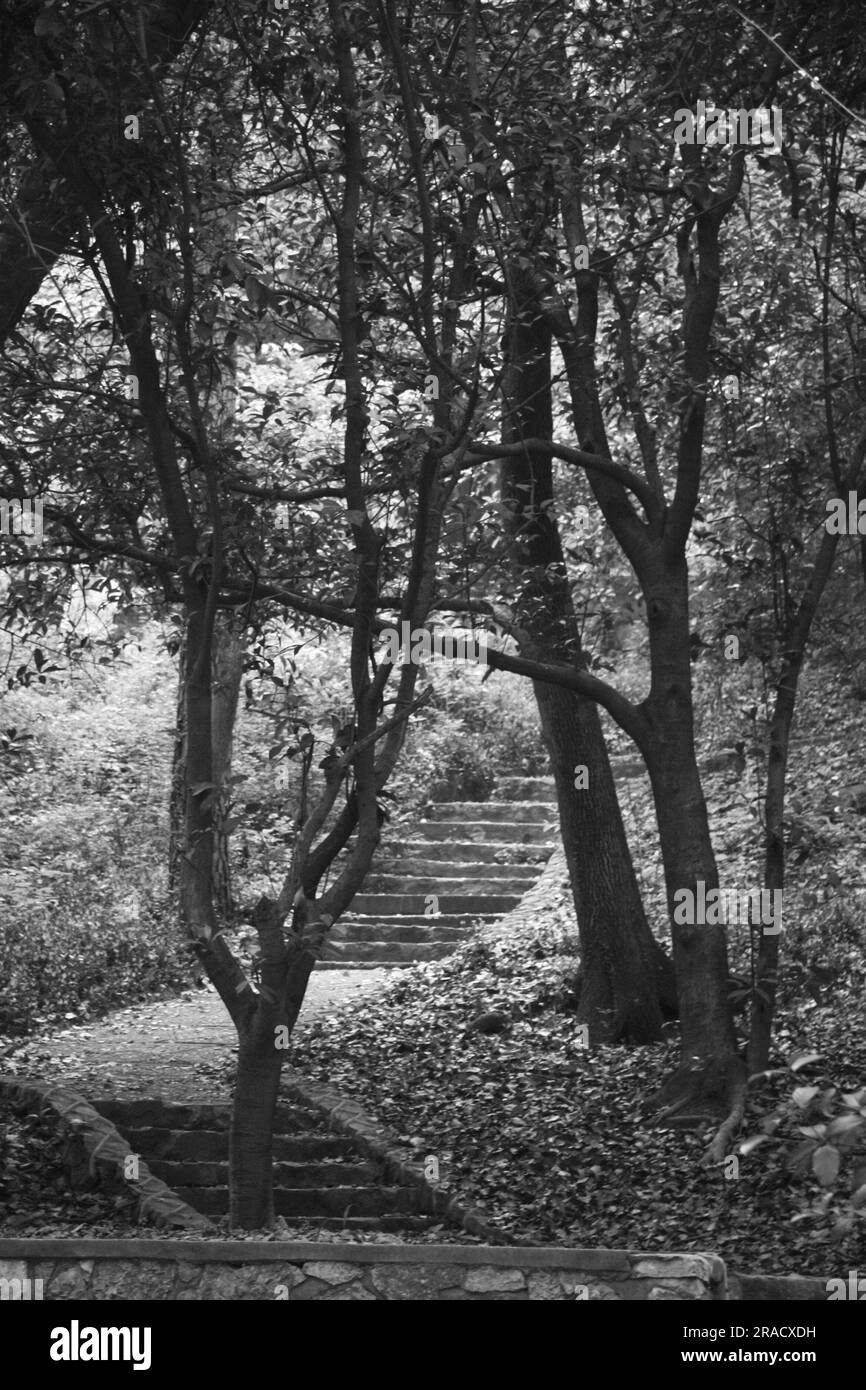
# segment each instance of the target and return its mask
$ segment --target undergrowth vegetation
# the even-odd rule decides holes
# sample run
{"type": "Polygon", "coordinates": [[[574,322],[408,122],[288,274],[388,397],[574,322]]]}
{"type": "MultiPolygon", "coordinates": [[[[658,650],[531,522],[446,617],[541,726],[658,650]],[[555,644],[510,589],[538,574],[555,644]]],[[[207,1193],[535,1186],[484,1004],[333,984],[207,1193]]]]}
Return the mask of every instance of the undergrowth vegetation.
{"type": "MultiPolygon", "coordinates": [[[[0,764],[0,921],[0,1037],[37,1033],[58,1022],[83,1021],[125,1005],[187,987],[197,975],[168,888],[169,794],[177,673],[160,626],[145,624],[110,661],[87,660],[4,694],[0,764]]],[[[315,739],[310,796],[321,782],[319,767],[345,707],[345,638],[335,634],[306,642],[282,668],[283,682],[247,675],[235,737],[233,814],[240,823],[230,845],[234,892],[240,910],[234,941],[243,951],[243,918],[258,895],[281,885],[296,828],[300,797],[299,761],[285,755],[306,731],[315,739]]],[[[439,658],[424,673],[436,690],[432,702],[412,718],[403,756],[382,804],[395,825],[413,820],[431,795],[484,799],[502,774],[535,772],[547,766],[530,689],[511,677],[482,680],[485,667],[439,658]]],[[[291,633],[276,645],[293,651],[291,633]]]]}
{"type": "Polygon", "coordinates": [[[0,817],[5,831],[0,856],[0,1035],[26,1034],[62,1019],[82,1019],[190,983],[188,956],[170,915],[166,886],[168,770],[171,742],[167,729],[172,717],[172,668],[154,628],[142,636],[140,649],[130,648],[107,668],[91,663],[65,673],[63,693],[50,681],[3,695],[4,724],[20,732],[13,746],[0,754],[0,817]]]}

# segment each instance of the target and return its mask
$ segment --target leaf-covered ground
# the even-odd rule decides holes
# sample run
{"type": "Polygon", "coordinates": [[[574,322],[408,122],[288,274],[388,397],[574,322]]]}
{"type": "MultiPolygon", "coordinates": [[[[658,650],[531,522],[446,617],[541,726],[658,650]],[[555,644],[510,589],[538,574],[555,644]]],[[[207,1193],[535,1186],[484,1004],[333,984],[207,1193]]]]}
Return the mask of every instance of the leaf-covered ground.
{"type": "MultiPolygon", "coordinates": [[[[642,1103],[676,1063],[677,1037],[658,1047],[583,1049],[567,988],[577,967],[575,922],[560,855],[513,915],[444,962],[392,973],[364,1001],[326,1001],[329,975],[315,976],[313,1006],[301,1016],[291,1062],[303,1074],[336,1085],[424,1155],[436,1155],[446,1186],[522,1240],[569,1245],[718,1251],[735,1270],[836,1276],[866,1263],[864,1212],[842,1224],[851,1179],[847,1167],[829,1190],[785,1165],[783,1149],[797,1140],[796,1125],[740,1158],[737,1178],[701,1165],[708,1135],[652,1128],[642,1103]],[[490,1009],[509,1014],[508,1031],[486,1037],[468,1025],[490,1009]]],[[[838,701],[832,726],[820,721],[820,760],[803,741],[795,748],[786,836],[789,847],[780,996],[773,1066],[802,1050],[821,1058],[798,1073],[797,1082],[854,1091],[866,1085],[866,895],[862,876],[866,791],[851,764],[863,719],[862,701],[838,701]]],[[[191,999],[131,1011],[59,1038],[34,1039],[9,1048],[4,1063],[14,1071],[76,1084],[91,1097],[109,1089],[133,1030],[136,1093],[171,1094],[160,1048],[189,1049],[188,1075],[203,1097],[227,1097],[234,1073],[232,1031],[198,1015],[203,995],[191,999]]],[[[725,774],[705,779],[722,886],[741,890],[761,884],[761,826],[754,763],[742,778],[725,774]]],[[[622,784],[621,797],[651,923],[664,922],[663,888],[646,778],[622,784]]],[[[68,1234],[85,1219],[79,1207],[62,1215],[53,1194],[47,1221],[36,1204],[18,1234],[68,1234]]],[[[778,1077],[754,1086],[744,1133],[755,1134],[762,1116],[792,1091],[792,1077],[778,1077]]],[[[126,1223],[122,1213],[91,1208],[83,1235],[158,1234],[126,1223]]],[[[728,929],[732,970],[748,974],[747,931],[728,929]]],[[[0,1214],[0,1232],[11,1234],[9,1215],[26,1215],[21,1183],[0,1214]]],[[[345,1234],[297,1227],[275,1238],[346,1239],[345,1234]]],[[[441,1231],[426,1239],[461,1239],[459,1233],[441,1231]]]]}
{"type": "MultiPolygon", "coordinates": [[[[677,1046],[582,1049],[574,1014],[540,1004],[554,1002],[573,959],[561,954],[563,940],[555,922],[512,926],[506,938],[462,950],[444,963],[419,968],[388,986],[375,1001],[334,1021],[318,1023],[293,1052],[293,1065],[306,1075],[329,1082],[354,1097],[420,1153],[437,1155],[443,1179],[457,1194],[516,1235],[542,1244],[717,1251],[739,1270],[831,1275],[866,1256],[865,1225],[842,1246],[827,1245],[833,1210],[820,1219],[795,1220],[816,1194],[814,1182],[791,1174],[763,1147],[741,1160],[737,1179],[700,1165],[708,1135],[651,1128],[640,1104],[676,1063],[677,1046]],[[509,1011],[513,1021],[505,1033],[488,1036],[467,1029],[473,1018],[490,1009],[509,1011]]],[[[801,1019],[789,1013],[780,1035],[787,1051],[809,1045],[829,1059],[804,1070],[804,1080],[829,1072],[834,1082],[849,1090],[866,1075],[866,1038],[852,1046],[850,1033],[832,1007],[815,1007],[801,1019]]],[[[753,1105],[752,1118],[770,1107],[781,1086],[765,1083],[753,1105]]]]}
{"type": "MultiPolygon", "coordinates": [[[[866,1262],[866,1212],[856,1213],[848,1231],[840,1221],[850,1189],[850,1163],[828,1194],[811,1175],[792,1172],[784,1157],[798,1137],[791,1127],[739,1159],[739,1177],[701,1166],[709,1134],[653,1128],[641,1105],[677,1062],[677,1038],[656,1047],[582,1049],[575,1017],[569,1010],[568,984],[577,965],[575,919],[560,858],[517,912],[445,961],[404,972],[363,1008],[320,1022],[295,1044],[292,1062],[302,1073],[340,1087],[422,1152],[439,1156],[443,1178],[456,1193],[521,1238],[568,1245],[717,1251],[737,1270],[832,1276],[866,1262]],[[510,1014],[509,1030],[488,1036],[467,1029],[472,1020],[490,1009],[510,1014]]],[[[814,759],[804,739],[795,747],[792,766],[780,1003],[771,1066],[780,1067],[797,1052],[821,1053],[821,1060],[797,1073],[801,1082],[854,1091],[866,1085],[866,899],[863,872],[865,795],[850,762],[863,722],[862,701],[838,701],[830,727],[815,709],[822,756],[814,759]]],[[[760,802],[753,762],[741,778],[726,773],[705,779],[722,887],[752,888],[762,884],[760,802]]],[[[632,848],[653,925],[664,919],[664,890],[646,777],[620,789],[632,848]]],[[[744,1135],[755,1133],[763,1116],[793,1090],[790,1075],[753,1084],[744,1135]]],[[[748,928],[729,927],[731,971],[748,977],[748,928]]]]}
{"type": "Polygon", "coordinates": [[[110,1195],[99,1189],[90,1192],[72,1191],[63,1166],[64,1139],[49,1119],[33,1114],[18,1114],[5,1100],[0,1100],[0,1236],[54,1236],[73,1237],[112,1236],[132,1225],[134,1199],[121,1195],[110,1195]]]}

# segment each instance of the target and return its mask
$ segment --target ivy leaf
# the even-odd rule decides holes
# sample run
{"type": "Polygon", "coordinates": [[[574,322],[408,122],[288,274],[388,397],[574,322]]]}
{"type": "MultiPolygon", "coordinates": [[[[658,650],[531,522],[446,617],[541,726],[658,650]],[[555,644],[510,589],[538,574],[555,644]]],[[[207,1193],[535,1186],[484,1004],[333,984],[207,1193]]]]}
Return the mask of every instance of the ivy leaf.
{"type": "Polygon", "coordinates": [[[822,1054],[810,1053],[793,1053],[788,1061],[788,1065],[791,1070],[795,1072],[806,1066],[822,1059],[822,1054]]]}
{"type": "Polygon", "coordinates": [[[827,1126],[826,1133],[828,1138],[845,1133],[853,1129],[858,1129],[866,1123],[863,1118],[857,1115],[849,1114],[845,1114],[835,1119],[827,1126]]]}
{"type": "Polygon", "coordinates": [[[827,1187],[831,1186],[838,1175],[840,1164],[840,1155],[838,1149],[831,1145],[825,1145],[815,1151],[812,1158],[812,1169],[822,1186],[827,1187]]]}

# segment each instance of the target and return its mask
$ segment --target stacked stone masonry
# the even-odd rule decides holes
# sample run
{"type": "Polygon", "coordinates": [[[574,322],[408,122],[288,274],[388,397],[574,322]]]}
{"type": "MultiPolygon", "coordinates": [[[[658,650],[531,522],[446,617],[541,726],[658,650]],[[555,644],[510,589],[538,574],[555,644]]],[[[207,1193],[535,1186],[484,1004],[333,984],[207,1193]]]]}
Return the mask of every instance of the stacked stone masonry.
{"type": "Polygon", "coordinates": [[[618,1251],[442,1246],[413,1247],[231,1242],[0,1240],[0,1277],[6,1297],[15,1297],[16,1281],[31,1295],[38,1288],[44,1300],[111,1301],[115,1300],[426,1301],[481,1300],[555,1301],[714,1300],[726,1298],[725,1268],[718,1256],[699,1254],[649,1254],[618,1251]]]}

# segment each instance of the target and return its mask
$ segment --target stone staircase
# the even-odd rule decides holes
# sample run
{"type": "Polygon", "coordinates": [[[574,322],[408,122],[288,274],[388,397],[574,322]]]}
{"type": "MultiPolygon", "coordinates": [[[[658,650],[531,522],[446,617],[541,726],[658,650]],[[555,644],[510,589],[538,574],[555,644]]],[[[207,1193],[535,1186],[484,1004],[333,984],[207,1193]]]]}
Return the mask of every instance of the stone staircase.
{"type": "MultiPolygon", "coordinates": [[[[418,1231],[443,1220],[423,1212],[420,1189],[388,1178],[381,1162],[363,1157],[354,1140],[329,1131],[324,1113],[308,1105],[284,1082],[274,1122],[274,1211],[291,1225],[313,1226],[330,1230],[418,1231]]],[[[147,1100],[125,1101],[109,1098],[93,1101],[94,1108],[111,1121],[151,1171],[192,1207],[211,1218],[226,1215],[229,1209],[228,1166],[230,1105],[226,1104],[186,1104],[147,1100]]]]}
{"type": "Polygon", "coordinates": [[[357,894],[350,909],[332,929],[317,969],[396,967],[444,958],[471,935],[473,924],[494,922],[517,905],[525,892],[535,884],[559,837],[553,778],[501,778],[490,801],[430,803],[414,834],[384,841],[361,893],[357,894]]]}

